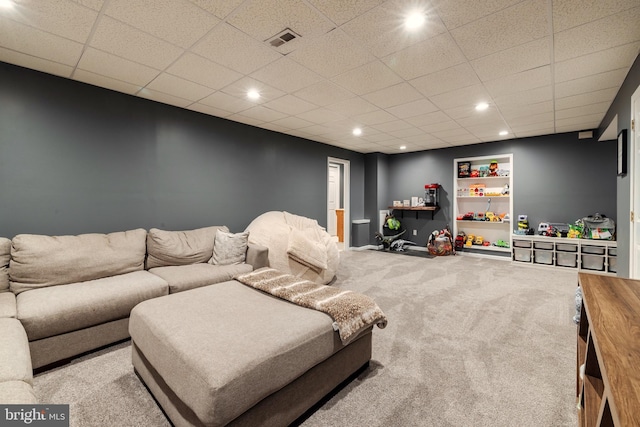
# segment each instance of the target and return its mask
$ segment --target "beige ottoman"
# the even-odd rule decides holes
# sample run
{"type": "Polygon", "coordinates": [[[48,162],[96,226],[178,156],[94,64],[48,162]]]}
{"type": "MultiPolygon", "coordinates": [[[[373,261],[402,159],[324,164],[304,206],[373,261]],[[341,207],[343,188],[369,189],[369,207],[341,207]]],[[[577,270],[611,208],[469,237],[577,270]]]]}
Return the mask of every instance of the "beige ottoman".
{"type": "Polygon", "coordinates": [[[206,426],[241,425],[282,426],[293,422],[337,386],[369,362],[371,355],[371,328],[345,347],[341,342],[337,333],[333,331],[331,318],[324,313],[304,308],[265,294],[235,281],[231,281],[145,301],[137,305],[131,312],[129,327],[132,343],[134,368],[175,426],[189,425],[206,426]]]}

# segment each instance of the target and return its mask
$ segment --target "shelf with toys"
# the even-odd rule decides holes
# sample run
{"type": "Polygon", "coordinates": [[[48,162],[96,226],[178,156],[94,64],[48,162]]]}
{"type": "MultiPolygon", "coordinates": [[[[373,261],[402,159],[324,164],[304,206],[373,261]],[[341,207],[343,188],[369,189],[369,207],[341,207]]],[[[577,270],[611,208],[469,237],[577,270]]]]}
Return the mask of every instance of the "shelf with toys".
{"type": "Polygon", "coordinates": [[[513,207],[512,191],[513,187],[513,176],[512,171],[513,159],[512,154],[501,154],[497,155],[454,159],[454,211],[455,217],[453,234],[457,237],[456,247],[458,251],[480,252],[489,254],[493,252],[498,255],[503,255],[511,252],[511,222],[513,207]]]}

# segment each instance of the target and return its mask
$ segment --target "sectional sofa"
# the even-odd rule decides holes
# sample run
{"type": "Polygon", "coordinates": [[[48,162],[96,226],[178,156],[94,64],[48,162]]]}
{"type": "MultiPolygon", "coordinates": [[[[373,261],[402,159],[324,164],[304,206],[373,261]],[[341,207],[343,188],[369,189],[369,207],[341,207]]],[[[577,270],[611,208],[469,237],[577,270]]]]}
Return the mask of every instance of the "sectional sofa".
{"type": "Polygon", "coordinates": [[[34,403],[36,399],[31,388],[32,370],[129,338],[128,326],[130,312],[135,305],[149,299],[229,280],[236,275],[267,265],[269,249],[248,243],[246,233],[231,234],[224,225],[185,231],[171,231],[138,229],[107,234],[85,234],[73,236],[52,236],[21,234],[12,239],[0,238],[0,360],[0,403],[34,403]]]}

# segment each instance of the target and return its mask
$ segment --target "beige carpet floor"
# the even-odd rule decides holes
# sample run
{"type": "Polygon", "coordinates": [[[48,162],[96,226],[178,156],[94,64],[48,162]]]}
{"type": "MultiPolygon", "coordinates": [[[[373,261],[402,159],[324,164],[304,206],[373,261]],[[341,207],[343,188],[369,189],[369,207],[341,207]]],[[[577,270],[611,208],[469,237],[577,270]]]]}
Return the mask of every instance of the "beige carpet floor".
{"type": "MultiPolygon", "coordinates": [[[[540,426],[559,427],[576,425],[575,392],[575,326],[572,321],[577,274],[573,270],[529,267],[505,261],[465,256],[426,258],[371,251],[347,251],[341,253],[341,263],[335,285],[373,296],[390,320],[386,329],[374,329],[373,356],[370,367],[304,421],[304,427],[347,426],[492,426],[540,426]]],[[[75,360],[69,364],[37,375],[34,380],[35,390],[42,403],[70,403],[71,426],[166,426],[170,424],[132,370],[129,342],[125,342],[75,360]]]]}

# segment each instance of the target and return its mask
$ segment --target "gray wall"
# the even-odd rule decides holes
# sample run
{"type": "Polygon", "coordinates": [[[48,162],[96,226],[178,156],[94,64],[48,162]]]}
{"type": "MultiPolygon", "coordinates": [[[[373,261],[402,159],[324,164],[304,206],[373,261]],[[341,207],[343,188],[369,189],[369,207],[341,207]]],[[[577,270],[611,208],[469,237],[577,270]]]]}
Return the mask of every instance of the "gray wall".
{"type": "MultiPolygon", "coordinates": [[[[617,187],[616,191],[618,216],[617,221],[618,258],[618,276],[623,277],[629,277],[629,253],[631,226],[630,224],[631,198],[631,184],[629,175],[617,178],[617,187]]],[[[640,56],[638,56],[603,120],[597,132],[598,137],[603,133],[617,114],[618,119],[617,126],[618,133],[625,128],[630,133],[631,128],[630,124],[631,120],[631,97],[636,90],[640,85],[640,56]]],[[[627,161],[627,170],[629,170],[630,156],[627,161]]],[[[636,169],[635,173],[639,173],[636,169]]]]}
{"type": "Polygon", "coordinates": [[[613,141],[599,142],[595,139],[579,140],[576,132],[570,133],[486,143],[460,147],[394,155],[389,156],[389,186],[387,201],[408,199],[412,196],[423,196],[425,183],[441,183],[440,208],[432,221],[430,212],[420,212],[417,220],[414,212],[405,212],[402,220],[408,230],[418,229],[418,236],[409,235],[409,239],[421,245],[425,245],[430,232],[451,225],[454,218],[453,207],[453,159],[458,158],[513,153],[514,164],[513,181],[514,215],[527,214],[531,225],[535,227],[541,221],[573,223],[576,219],[598,212],[616,219],[616,146],[613,141]]]}
{"type": "Polygon", "coordinates": [[[0,62],[0,236],[12,237],[18,233],[65,234],[120,231],[137,227],[147,228],[156,227],[175,230],[223,224],[233,231],[242,231],[254,217],[268,210],[283,210],[317,219],[326,226],[327,156],[351,161],[351,209],[353,219],[364,215],[364,155],[350,151],[169,106],[6,64],[0,62]]]}

